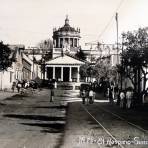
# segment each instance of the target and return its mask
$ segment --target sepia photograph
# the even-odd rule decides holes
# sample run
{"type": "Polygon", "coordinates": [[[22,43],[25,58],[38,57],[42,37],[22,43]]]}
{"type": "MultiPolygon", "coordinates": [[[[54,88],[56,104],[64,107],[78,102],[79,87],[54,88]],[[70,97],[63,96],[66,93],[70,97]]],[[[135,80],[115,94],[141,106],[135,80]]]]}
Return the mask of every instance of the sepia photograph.
{"type": "Polygon", "coordinates": [[[0,0],[0,148],[148,148],[148,0],[4,0],[0,0]]]}

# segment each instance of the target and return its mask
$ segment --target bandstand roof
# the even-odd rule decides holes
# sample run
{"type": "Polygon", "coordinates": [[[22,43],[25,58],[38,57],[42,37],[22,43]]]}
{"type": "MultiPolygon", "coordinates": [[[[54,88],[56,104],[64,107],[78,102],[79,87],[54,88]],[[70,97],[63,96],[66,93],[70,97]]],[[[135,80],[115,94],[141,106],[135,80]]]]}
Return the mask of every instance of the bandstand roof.
{"type": "Polygon", "coordinates": [[[48,65],[82,65],[86,63],[84,62],[79,60],[74,58],[75,57],[71,57],[67,55],[62,55],[64,56],[57,57],[45,63],[48,65]]]}

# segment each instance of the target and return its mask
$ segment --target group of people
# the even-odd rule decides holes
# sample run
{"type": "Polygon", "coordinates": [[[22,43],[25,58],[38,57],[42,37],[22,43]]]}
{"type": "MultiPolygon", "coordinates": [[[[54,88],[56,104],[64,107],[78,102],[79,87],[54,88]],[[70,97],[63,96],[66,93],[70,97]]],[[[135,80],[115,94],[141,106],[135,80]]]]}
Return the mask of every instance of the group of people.
{"type": "Polygon", "coordinates": [[[116,87],[115,89],[114,85],[110,85],[107,89],[107,99],[109,100],[110,104],[112,104],[115,102],[113,101],[117,99],[117,102],[121,108],[126,108],[128,109],[132,107],[133,99],[133,88],[131,87],[129,87],[124,90],[116,90],[116,87]]]}
{"type": "Polygon", "coordinates": [[[132,107],[133,103],[133,93],[134,93],[132,88],[128,87],[130,88],[127,88],[127,89],[123,91],[124,90],[120,91],[119,96],[120,106],[121,108],[125,108],[130,109],[132,107]]]}
{"type": "Polygon", "coordinates": [[[22,89],[22,83],[19,81],[15,82],[12,83],[12,88],[11,88],[14,93],[15,88],[16,88],[19,94],[21,87],[22,89]]]}
{"type": "Polygon", "coordinates": [[[93,104],[95,97],[95,91],[94,93],[93,89],[87,90],[84,89],[81,94],[82,100],[82,102],[84,105],[87,101],[87,105],[89,102],[89,104],[93,104]]]}
{"type": "MultiPolygon", "coordinates": [[[[35,86],[34,87],[35,83],[34,84],[28,81],[23,80],[21,81],[18,80],[17,82],[13,82],[12,84],[12,88],[11,88],[14,93],[15,87],[17,90],[19,94],[20,90],[24,88],[24,89],[31,88],[29,87],[34,88],[35,86]]],[[[37,86],[36,85],[36,87],[37,87],[37,86]]]]}

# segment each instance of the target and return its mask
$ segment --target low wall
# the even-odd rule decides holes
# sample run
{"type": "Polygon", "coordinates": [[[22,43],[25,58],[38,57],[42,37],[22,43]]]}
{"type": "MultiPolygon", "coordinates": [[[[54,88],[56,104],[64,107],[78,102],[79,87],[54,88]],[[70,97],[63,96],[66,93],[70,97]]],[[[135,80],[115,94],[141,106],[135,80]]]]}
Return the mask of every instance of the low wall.
{"type": "Polygon", "coordinates": [[[58,82],[57,87],[58,89],[69,90],[79,90],[80,86],[81,83],[71,82],[58,82]]]}

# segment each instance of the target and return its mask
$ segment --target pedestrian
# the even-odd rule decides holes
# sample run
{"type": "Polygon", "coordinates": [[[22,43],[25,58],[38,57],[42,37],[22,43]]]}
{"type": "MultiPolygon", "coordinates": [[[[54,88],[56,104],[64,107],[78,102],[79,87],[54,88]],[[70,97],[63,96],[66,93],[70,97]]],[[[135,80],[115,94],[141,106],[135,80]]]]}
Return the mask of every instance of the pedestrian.
{"type": "Polygon", "coordinates": [[[50,98],[50,102],[53,102],[54,92],[53,88],[52,90],[51,88],[50,98]]]}
{"type": "Polygon", "coordinates": [[[16,85],[17,89],[18,93],[19,93],[22,86],[20,81],[18,81],[17,86],[16,85]]]}
{"type": "Polygon", "coordinates": [[[124,107],[125,95],[124,91],[121,91],[120,94],[120,107],[123,108],[124,107]]]}
{"type": "Polygon", "coordinates": [[[127,103],[126,104],[126,108],[129,108],[127,109],[131,108],[132,102],[133,93],[132,88],[128,88],[126,92],[126,97],[127,103]]]}
{"type": "Polygon", "coordinates": [[[26,84],[25,80],[22,80],[22,88],[25,88],[25,82],[26,84]]]}
{"type": "Polygon", "coordinates": [[[83,90],[81,95],[82,99],[82,103],[85,104],[86,92],[87,91],[83,90]]]}
{"type": "Polygon", "coordinates": [[[56,90],[57,88],[57,82],[55,80],[54,87],[56,90]]]}
{"type": "Polygon", "coordinates": [[[12,89],[11,87],[12,91],[13,93],[16,86],[16,82],[13,82],[12,85],[12,89]]]}
{"type": "Polygon", "coordinates": [[[113,93],[111,88],[109,88],[109,101],[112,106],[113,103],[113,93]]]}
{"type": "Polygon", "coordinates": [[[93,104],[94,100],[94,93],[92,89],[90,89],[89,94],[89,103],[92,104],[93,104]]]}
{"type": "Polygon", "coordinates": [[[108,101],[109,101],[109,96],[110,88],[108,87],[106,91],[106,95],[105,95],[108,101]]]}

